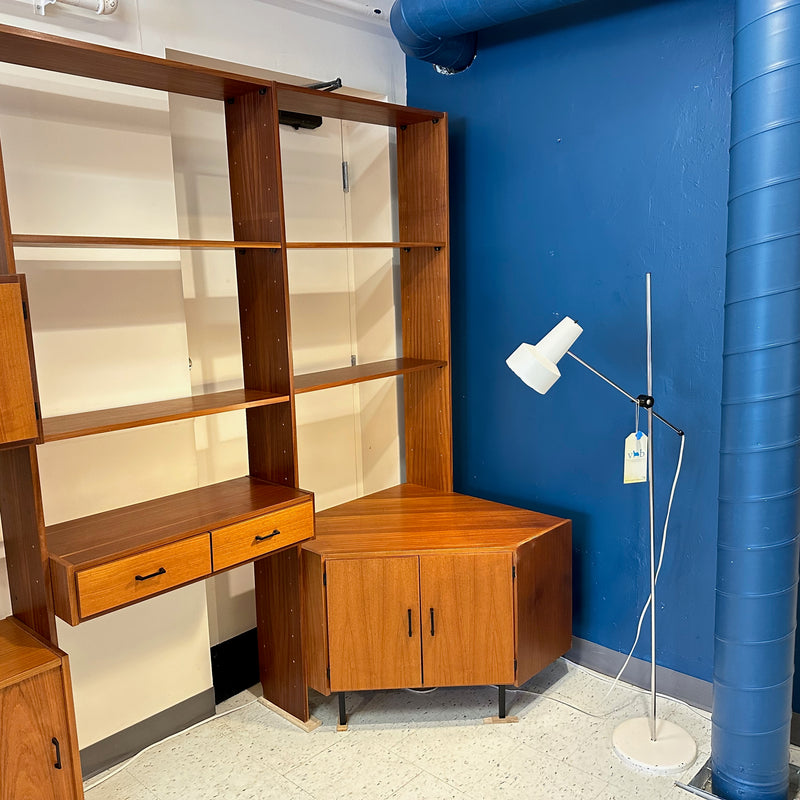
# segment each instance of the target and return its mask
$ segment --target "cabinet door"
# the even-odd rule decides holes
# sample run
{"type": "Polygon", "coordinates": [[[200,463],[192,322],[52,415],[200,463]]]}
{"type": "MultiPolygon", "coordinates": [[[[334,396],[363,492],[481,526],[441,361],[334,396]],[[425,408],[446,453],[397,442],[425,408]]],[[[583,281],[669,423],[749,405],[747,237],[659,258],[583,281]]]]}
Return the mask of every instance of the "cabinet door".
{"type": "Polygon", "coordinates": [[[417,556],[399,557],[334,560],[327,561],[327,593],[330,659],[330,685],[332,691],[382,689],[421,686],[419,595],[419,565],[417,556]]]}
{"type": "Polygon", "coordinates": [[[0,800],[74,800],[78,797],[74,777],[74,766],[71,761],[72,746],[66,714],[63,682],[60,669],[53,669],[0,690],[0,800]]]}
{"type": "Polygon", "coordinates": [[[423,659],[424,686],[448,686],[494,684],[510,684],[514,682],[514,634],[512,560],[510,552],[480,554],[426,555],[420,557],[423,659]]]}

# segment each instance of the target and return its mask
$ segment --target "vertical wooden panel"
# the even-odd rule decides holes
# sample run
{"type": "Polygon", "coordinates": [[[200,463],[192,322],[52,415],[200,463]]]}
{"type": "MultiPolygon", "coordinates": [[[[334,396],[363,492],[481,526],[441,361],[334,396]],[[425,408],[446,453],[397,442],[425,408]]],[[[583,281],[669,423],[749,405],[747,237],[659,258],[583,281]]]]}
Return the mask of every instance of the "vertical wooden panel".
{"type": "Polygon", "coordinates": [[[327,616],[323,578],[324,564],[319,555],[303,550],[301,555],[303,575],[303,632],[308,686],[325,695],[330,694],[329,682],[327,677],[328,657],[327,616]]]}
{"type": "Polygon", "coordinates": [[[516,618],[518,650],[517,654],[518,664],[516,685],[521,685],[571,648],[572,620],[571,539],[571,521],[565,521],[562,525],[520,546],[516,556],[516,618]]]}
{"type": "Polygon", "coordinates": [[[302,583],[300,567],[300,548],[297,546],[254,562],[260,675],[264,697],[302,721],[309,720],[308,698],[302,641],[302,583]]]}
{"type": "Polygon", "coordinates": [[[383,689],[421,686],[419,595],[419,569],[417,556],[401,557],[331,560],[327,561],[327,586],[330,670],[330,687],[333,691],[383,689]]]}
{"type": "Polygon", "coordinates": [[[398,128],[398,190],[401,239],[413,241],[440,241],[444,243],[442,250],[418,249],[401,253],[401,285],[403,353],[405,357],[445,360],[448,366],[432,372],[410,374],[404,377],[406,468],[406,480],[443,491],[452,491],[452,456],[450,346],[448,161],[446,118],[436,123],[424,122],[398,128]]]}
{"type": "Polygon", "coordinates": [[[31,364],[32,354],[29,348],[30,330],[23,313],[24,287],[24,276],[0,276],[0,447],[7,445],[16,445],[33,442],[39,439],[40,427],[35,408],[36,397],[34,377],[31,364]]]}
{"type": "Polygon", "coordinates": [[[16,273],[10,221],[10,217],[2,152],[0,147],[0,275],[12,275],[16,273]]]}
{"type": "Polygon", "coordinates": [[[36,452],[33,446],[0,450],[0,507],[13,613],[29,627],[44,638],[55,644],[57,639],[50,586],[50,578],[36,452]]]}
{"type": "MultiPolygon", "coordinates": [[[[237,240],[273,241],[285,244],[277,109],[273,89],[265,89],[237,97],[226,103],[226,121],[234,235],[237,240]]],[[[291,394],[292,366],[289,313],[288,279],[285,249],[277,250],[237,250],[237,274],[245,388],[291,394]]],[[[288,412],[279,406],[248,411],[248,437],[251,474],[281,483],[296,485],[297,477],[293,397],[288,412]]]]}
{"type": "Polygon", "coordinates": [[[0,690],[0,723],[4,732],[0,739],[0,800],[20,800],[34,797],[38,800],[77,800],[83,796],[75,778],[75,769],[70,731],[65,704],[63,679],[60,669],[53,669],[0,690]],[[56,750],[52,738],[58,739],[61,759],[61,769],[54,769],[56,750]]]}
{"type": "Polygon", "coordinates": [[[512,557],[510,553],[493,553],[440,555],[421,555],[420,569],[424,686],[449,686],[483,684],[509,684],[514,682],[514,639],[512,573],[512,557]],[[433,627],[430,621],[433,608],[433,627]]]}

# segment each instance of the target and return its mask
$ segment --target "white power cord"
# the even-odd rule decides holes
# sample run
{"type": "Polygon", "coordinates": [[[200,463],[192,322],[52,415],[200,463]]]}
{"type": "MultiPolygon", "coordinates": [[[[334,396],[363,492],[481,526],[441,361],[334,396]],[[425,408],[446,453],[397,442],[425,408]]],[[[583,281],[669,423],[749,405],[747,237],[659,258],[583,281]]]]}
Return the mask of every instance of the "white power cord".
{"type": "Polygon", "coordinates": [[[90,785],[83,788],[85,793],[90,791],[121,772],[127,768],[135,761],[152,749],[199,727],[213,721],[250,706],[259,701],[257,699],[244,704],[217,714],[192,725],[152,744],[146,747],[125,761],[115,769],[90,785]]]}
{"type": "MultiPolygon", "coordinates": [[[[681,468],[685,444],[685,435],[681,435],[680,440],[680,448],[674,477],[669,498],[663,531],[659,558],[654,581],[657,583],[663,562],[667,537],[668,525],[675,491],[681,468]]],[[[639,640],[646,613],[652,602],[652,592],[648,597],[639,617],[635,639],[628,655],[624,663],[614,679],[606,697],[611,694],[631,659],[639,640]]],[[[652,475],[648,477],[652,480],[652,475]]]]}

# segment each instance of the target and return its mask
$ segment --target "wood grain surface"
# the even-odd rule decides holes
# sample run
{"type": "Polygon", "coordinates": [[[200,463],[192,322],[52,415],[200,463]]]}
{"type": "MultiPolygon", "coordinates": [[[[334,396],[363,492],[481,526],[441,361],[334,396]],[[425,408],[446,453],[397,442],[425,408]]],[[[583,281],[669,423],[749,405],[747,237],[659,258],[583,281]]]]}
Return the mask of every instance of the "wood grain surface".
{"type": "Polygon", "coordinates": [[[47,536],[50,552],[76,568],[86,568],[108,560],[130,555],[198,533],[202,533],[289,506],[308,501],[309,493],[289,487],[280,486],[250,477],[243,477],[124,507],[47,527],[47,536]]]}
{"type": "Polygon", "coordinates": [[[215,572],[261,557],[281,548],[312,538],[314,534],[314,519],[313,504],[309,496],[308,501],[212,531],[211,535],[213,567],[215,572]],[[260,541],[255,537],[267,537],[260,541]]]}
{"type": "Polygon", "coordinates": [[[57,643],[46,539],[36,450],[34,446],[0,450],[0,504],[7,571],[13,612],[29,627],[49,642],[57,643]]]}
{"type": "Polygon", "coordinates": [[[420,638],[419,593],[419,572],[418,557],[337,559],[326,562],[330,671],[330,691],[388,689],[422,685],[420,638]]]}
{"type": "Polygon", "coordinates": [[[277,93],[278,104],[281,110],[365,123],[395,127],[444,118],[442,112],[424,110],[330,92],[326,92],[279,83],[275,85],[277,93]]]}
{"type": "Polygon", "coordinates": [[[208,534],[202,534],[138,554],[110,562],[97,567],[81,570],[76,573],[78,602],[81,619],[85,619],[114,608],[118,608],[179,586],[211,574],[210,538],[208,534]]]}
{"type": "Polygon", "coordinates": [[[65,701],[63,680],[60,669],[52,669],[0,690],[0,725],[5,734],[0,737],[0,800],[78,800],[84,795],[75,783],[75,766],[72,760],[73,749],[65,701]],[[52,738],[58,739],[61,769],[54,768],[57,751],[52,738]]]}
{"type": "Polygon", "coordinates": [[[32,234],[13,234],[12,239],[14,246],[27,247],[63,247],[125,249],[231,249],[238,248],[261,249],[280,249],[280,242],[240,241],[167,238],[105,237],[32,234]]]}
{"type": "Polygon", "coordinates": [[[306,722],[310,719],[305,671],[304,643],[302,633],[302,579],[300,567],[300,550],[297,546],[254,561],[260,677],[264,697],[302,722],[306,722]]]}
{"type": "Polygon", "coordinates": [[[521,685],[571,648],[572,616],[572,566],[571,521],[565,520],[546,536],[525,543],[518,550],[516,556],[517,582],[518,586],[515,616],[517,629],[518,653],[517,685],[521,685]]]}
{"type": "MultiPolygon", "coordinates": [[[[399,131],[397,144],[400,238],[418,241],[449,240],[448,159],[446,116],[434,124],[429,121],[407,126],[399,131]]],[[[452,409],[450,368],[446,366],[441,371],[412,374],[404,382],[406,476],[408,481],[446,491],[452,490],[452,409]]],[[[439,360],[450,364],[450,300],[449,253],[447,247],[440,250],[417,249],[401,253],[401,308],[403,356],[413,358],[439,360]]]]}
{"type": "Polygon", "coordinates": [[[423,628],[422,642],[424,686],[443,686],[509,684],[514,682],[514,610],[512,576],[512,555],[511,551],[503,553],[464,553],[444,555],[424,555],[420,557],[420,591],[423,628]]]}
{"type": "Polygon", "coordinates": [[[327,677],[328,657],[327,613],[326,589],[323,576],[324,570],[322,559],[316,554],[303,550],[301,556],[303,594],[302,629],[305,652],[305,663],[308,686],[325,695],[330,694],[329,682],[327,677]]]}
{"type": "Polygon", "coordinates": [[[288,395],[242,389],[224,391],[144,404],[93,411],[43,419],[43,437],[45,442],[60,440],[196,417],[289,401],[288,395]]]}
{"type": "Polygon", "coordinates": [[[536,538],[564,523],[563,519],[456,493],[438,491],[410,484],[403,484],[320,512],[316,517],[316,539],[303,545],[306,550],[330,557],[408,554],[433,550],[460,550],[479,547],[484,550],[507,549],[536,538]]]}
{"type": "Polygon", "coordinates": [[[12,233],[10,221],[10,216],[2,151],[0,146],[0,275],[12,275],[16,273],[14,253],[12,242],[12,233]]]}
{"type": "Polygon", "coordinates": [[[58,668],[61,663],[61,656],[26,630],[12,618],[7,618],[0,621],[0,689],[48,670],[58,668]]]}
{"type": "Polygon", "coordinates": [[[296,394],[320,390],[333,387],[347,385],[424,370],[441,368],[445,366],[446,362],[420,359],[400,358],[376,362],[366,363],[353,366],[302,374],[294,376],[294,390],[296,394]]]}
{"type": "Polygon", "coordinates": [[[35,407],[35,394],[29,355],[25,318],[23,312],[23,294],[19,280],[21,276],[0,277],[0,446],[34,442],[39,438],[39,430],[35,407]]]}

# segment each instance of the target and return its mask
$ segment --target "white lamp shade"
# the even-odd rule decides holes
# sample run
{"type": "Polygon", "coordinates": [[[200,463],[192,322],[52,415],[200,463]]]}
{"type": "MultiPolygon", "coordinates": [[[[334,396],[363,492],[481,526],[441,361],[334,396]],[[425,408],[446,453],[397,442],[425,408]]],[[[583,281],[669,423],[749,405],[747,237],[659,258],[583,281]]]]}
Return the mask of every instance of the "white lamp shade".
{"type": "Polygon", "coordinates": [[[506,360],[507,365],[526,384],[541,394],[545,394],[560,376],[560,372],[556,366],[582,332],[582,328],[571,318],[565,316],[536,346],[525,343],[521,344],[506,360]]]}

